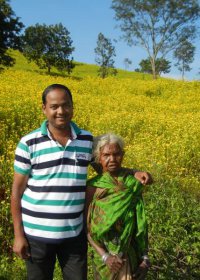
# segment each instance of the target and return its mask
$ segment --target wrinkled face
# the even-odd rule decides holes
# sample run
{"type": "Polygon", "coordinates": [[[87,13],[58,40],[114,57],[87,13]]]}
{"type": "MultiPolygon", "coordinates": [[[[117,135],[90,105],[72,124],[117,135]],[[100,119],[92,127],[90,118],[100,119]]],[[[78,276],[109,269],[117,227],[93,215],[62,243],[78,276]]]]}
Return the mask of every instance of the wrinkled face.
{"type": "Polygon", "coordinates": [[[73,105],[71,100],[68,94],[65,93],[64,90],[60,89],[54,89],[47,94],[46,99],[46,104],[43,104],[43,111],[47,118],[49,123],[49,126],[58,129],[64,129],[69,127],[69,124],[73,116],[73,105]]]}
{"type": "Polygon", "coordinates": [[[101,164],[103,171],[104,172],[108,172],[112,175],[118,174],[117,173],[121,167],[121,165],[123,158],[123,151],[121,151],[121,149],[118,144],[114,144],[114,143],[112,144],[107,144],[101,148],[100,152],[99,163],[101,164]]]}

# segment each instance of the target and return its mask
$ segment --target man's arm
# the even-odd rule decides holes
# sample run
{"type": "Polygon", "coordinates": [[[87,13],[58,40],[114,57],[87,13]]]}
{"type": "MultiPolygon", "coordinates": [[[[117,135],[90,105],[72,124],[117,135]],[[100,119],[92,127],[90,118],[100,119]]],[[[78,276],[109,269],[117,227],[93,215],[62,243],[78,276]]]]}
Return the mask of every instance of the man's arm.
{"type": "Polygon", "coordinates": [[[97,163],[92,159],[92,161],[90,163],[92,167],[96,172],[98,174],[102,174],[102,169],[101,165],[97,163]]]}
{"type": "MultiPolygon", "coordinates": [[[[153,179],[150,173],[146,172],[133,169],[125,168],[123,169],[125,169],[139,181],[144,185],[149,185],[153,183],[153,179]]],[[[90,163],[94,170],[99,174],[103,173],[102,172],[102,169],[100,164],[96,163],[95,161],[91,161],[91,163],[90,163]]]]}
{"type": "Polygon", "coordinates": [[[86,233],[87,235],[87,231],[88,221],[87,223],[88,217],[88,213],[89,207],[93,199],[93,197],[96,191],[96,188],[88,186],[87,185],[86,192],[85,202],[84,213],[84,225],[86,233]]]}
{"type": "Polygon", "coordinates": [[[11,210],[14,228],[14,241],[13,250],[17,255],[23,259],[27,259],[30,255],[28,252],[28,243],[25,237],[22,222],[21,202],[21,198],[25,190],[28,178],[28,175],[23,175],[15,172],[14,175],[11,198],[11,210]]]}
{"type": "Polygon", "coordinates": [[[153,179],[150,173],[142,171],[137,170],[133,170],[133,173],[134,177],[144,185],[149,185],[153,183],[153,179]]]}

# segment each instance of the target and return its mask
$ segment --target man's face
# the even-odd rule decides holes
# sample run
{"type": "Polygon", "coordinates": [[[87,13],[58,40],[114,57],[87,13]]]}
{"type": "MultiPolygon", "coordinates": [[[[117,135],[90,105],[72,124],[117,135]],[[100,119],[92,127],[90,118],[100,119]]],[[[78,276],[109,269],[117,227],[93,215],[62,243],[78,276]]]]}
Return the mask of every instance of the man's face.
{"type": "Polygon", "coordinates": [[[73,116],[73,105],[69,95],[64,92],[64,90],[60,89],[54,89],[47,94],[46,99],[46,104],[43,104],[43,112],[46,116],[48,120],[49,124],[49,126],[54,128],[63,130],[64,129],[69,128],[69,124],[73,116]]]}

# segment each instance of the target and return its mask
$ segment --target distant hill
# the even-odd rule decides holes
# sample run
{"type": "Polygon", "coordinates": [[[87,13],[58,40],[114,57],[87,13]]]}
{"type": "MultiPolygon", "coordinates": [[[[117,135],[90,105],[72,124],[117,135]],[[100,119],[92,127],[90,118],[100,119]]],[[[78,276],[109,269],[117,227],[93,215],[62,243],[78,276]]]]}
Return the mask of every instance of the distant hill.
{"type": "MultiPolygon", "coordinates": [[[[10,54],[16,59],[16,63],[13,68],[13,69],[18,70],[33,71],[38,72],[42,74],[46,74],[46,70],[44,69],[39,69],[39,67],[34,63],[33,62],[29,63],[25,57],[24,58],[23,54],[18,51],[16,51],[10,50],[10,54]]],[[[75,62],[75,67],[72,72],[71,76],[75,78],[83,78],[89,76],[93,77],[97,77],[98,75],[97,71],[99,67],[96,65],[92,64],[88,64],[79,62],[75,62]]],[[[116,76],[118,78],[129,78],[143,80],[151,80],[152,76],[148,74],[141,73],[119,69],[117,69],[118,73],[116,76]]],[[[56,68],[52,68],[51,75],[57,75],[66,76],[66,73],[59,72],[56,68]]]]}

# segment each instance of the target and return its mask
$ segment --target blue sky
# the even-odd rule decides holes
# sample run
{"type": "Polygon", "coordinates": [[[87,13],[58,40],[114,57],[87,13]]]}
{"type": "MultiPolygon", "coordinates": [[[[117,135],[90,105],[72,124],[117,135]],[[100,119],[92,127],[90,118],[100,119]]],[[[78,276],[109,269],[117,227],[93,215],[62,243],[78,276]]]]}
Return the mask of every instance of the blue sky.
{"type": "MultiPolygon", "coordinates": [[[[112,1],[110,0],[10,0],[10,4],[16,15],[20,17],[26,28],[37,23],[50,25],[51,24],[61,23],[69,30],[75,49],[73,56],[76,61],[95,64],[95,57],[94,48],[96,47],[97,37],[101,31],[107,38],[111,39],[116,50],[115,66],[118,68],[125,69],[124,60],[125,58],[129,58],[132,62],[132,64],[128,70],[133,70],[138,67],[138,63],[143,59],[147,57],[147,55],[145,51],[139,47],[132,46],[128,48],[127,43],[120,39],[122,34],[119,28],[115,27],[118,23],[114,18],[114,11],[110,8],[112,1]]],[[[200,79],[200,74],[197,74],[200,70],[199,64],[200,60],[200,56],[199,52],[196,52],[195,60],[191,66],[193,68],[191,72],[185,75],[187,79],[200,79]]],[[[171,72],[167,75],[174,78],[180,78],[180,72],[174,67],[172,62],[171,72]]],[[[170,57],[167,58],[171,61],[170,57]]]]}

